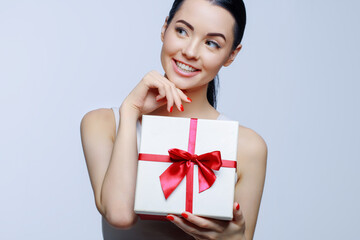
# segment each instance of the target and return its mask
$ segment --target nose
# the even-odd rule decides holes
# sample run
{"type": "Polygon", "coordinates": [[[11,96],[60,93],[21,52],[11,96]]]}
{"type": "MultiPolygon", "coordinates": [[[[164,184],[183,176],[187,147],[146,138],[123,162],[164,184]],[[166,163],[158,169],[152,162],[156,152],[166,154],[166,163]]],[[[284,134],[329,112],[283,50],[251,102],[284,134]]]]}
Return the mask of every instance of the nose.
{"type": "Polygon", "coordinates": [[[182,51],[182,53],[186,58],[191,59],[197,60],[199,57],[199,53],[198,44],[196,40],[191,40],[189,39],[184,47],[182,51]]]}

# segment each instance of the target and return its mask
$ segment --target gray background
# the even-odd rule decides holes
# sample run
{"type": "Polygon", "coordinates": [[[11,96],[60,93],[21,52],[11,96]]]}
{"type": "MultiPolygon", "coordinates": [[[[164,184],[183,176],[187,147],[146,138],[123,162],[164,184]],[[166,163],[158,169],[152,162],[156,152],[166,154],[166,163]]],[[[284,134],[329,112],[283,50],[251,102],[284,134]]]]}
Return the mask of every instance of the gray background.
{"type": "MultiPolygon", "coordinates": [[[[100,216],[96,210],[81,146],[79,128],[81,119],[85,113],[93,109],[118,106],[143,75],[153,69],[162,72],[159,57],[161,45],[160,29],[173,1],[138,1],[92,0],[40,1],[0,0],[0,163],[0,239],[101,239],[100,216]]],[[[308,239],[358,239],[359,205],[359,136],[360,132],[359,95],[359,9],[359,1],[309,0],[247,0],[248,21],[242,51],[233,65],[220,71],[221,84],[219,110],[242,124],[255,130],[266,140],[269,150],[267,176],[256,232],[255,239],[299,240],[308,239]]]]}

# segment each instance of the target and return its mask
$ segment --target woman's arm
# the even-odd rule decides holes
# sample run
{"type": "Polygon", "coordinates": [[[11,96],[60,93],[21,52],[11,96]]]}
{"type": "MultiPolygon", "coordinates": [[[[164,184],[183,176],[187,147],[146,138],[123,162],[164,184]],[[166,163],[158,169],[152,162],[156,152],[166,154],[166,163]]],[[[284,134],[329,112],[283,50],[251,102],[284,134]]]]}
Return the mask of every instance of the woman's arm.
{"type": "Polygon", "coordinates": [[[84,153],[92,186],[94,192],[96,205],[99,211],[107,220],[112,225],[119,228],[130,228],[136,221],[137,217],[133,211],[134,207],[135,184],[137,171],[137,144],[136,123],[141,115],[151,112],[167,103],[168,112],[174,104],[180,109],[182,101],[190,102],[185,94],[172,83],[155,71],[152,71],[147,74],[132,91],[123,102],[120,108],[120,122],[117,136],[113,140],[114,132],[114,117],[111,110],[101,109],[87,113],[83,118],[81,124],[81,136],[84,153]]]}
{"type": "Polygon", "coordinates": [[[235,191],[235,201],[240,202],[240,207],[244,216],[246,228],[245,231],[246,240],[251,240],[253,237],[256,225],[258,215],[265,181],[267,157],[267,146],[264,140],[256,133],[253,130],[239,126],[238,158],[238,180],[235,191]]]}
{"type": "Polygon", "coordinates": [[[101,203],[103,207],[105,217],[109,223],[115,226],[123,228],[129,228],[135,223],[137,218],[133,210],[134,208],[134,200],[137,169],[137,148],[136,125],[139,115],[134,112],[127,109],[120,108],[120,120],[118,134],[115,140],[111,158],[104,180],[102,187],[101,198],[101,203]]]}
{"type": "Polygon", "coordinates": [[[120,112],[120,122],[117,136],[113,140],[114,124],[115,126],[112,110],[107,109],[99,109],[86,114],[82,120],[81,125],[81,133],[84,153],[92,185],[94,192],[96,205],[100,213],[106,218],[108,222],[114,226],[122,228],[129,228],[136,220],[136,216],[133,210],[137,160],[136,125],[137,115],[130,111],[126,111],[120,112]]]}

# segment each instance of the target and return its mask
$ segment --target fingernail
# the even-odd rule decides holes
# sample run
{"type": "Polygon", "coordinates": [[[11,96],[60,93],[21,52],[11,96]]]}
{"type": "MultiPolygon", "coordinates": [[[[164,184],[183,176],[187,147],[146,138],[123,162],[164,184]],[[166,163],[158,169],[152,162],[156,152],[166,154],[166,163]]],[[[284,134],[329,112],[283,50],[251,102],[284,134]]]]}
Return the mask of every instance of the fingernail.
{"type": "Polygon", "coordinates": [[[188,97],[187,100],[191,102],[193,101],[188,97]]]}
{"type": "Polygon", "coordinates": [[[175,220],[174,219],[174,217],[169,215],[166,217],[166,218],[171,221],[175,220]]]}
{"type": "Polygon", "coordinates": [[[188,218],[188,215],[185,213],[180,214],[186,219],[188,218]]]}
{"type": "Polygon", "coordinates": [[[184,111],[183,105],[180,106],[181,111],[184,111]]]}
{"type": "Polygon", "coordinates": [[[239,203],[237,203],[236,208],[236,210],[239,210],[240,206],[239,203]]]}
{"type": "Polygon", "coordinates": [[[173,106],[171,106],[170,111],[171,113],[173,110],[173,106]]]}

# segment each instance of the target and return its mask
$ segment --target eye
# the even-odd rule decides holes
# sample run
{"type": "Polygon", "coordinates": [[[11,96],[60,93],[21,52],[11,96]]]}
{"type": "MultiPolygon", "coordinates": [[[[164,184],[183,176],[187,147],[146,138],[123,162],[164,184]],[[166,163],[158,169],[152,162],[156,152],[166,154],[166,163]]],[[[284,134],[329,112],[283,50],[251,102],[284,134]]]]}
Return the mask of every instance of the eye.
{"type": "Polygon", "coordinates": [[[207,39],[206,43],[209,47],[214,48],[215,48],[219,49],[220,47],[220,45],[214,41],[208,40],[207,39]]]}
{"type": "Polygon", "coordinates": [[[182,36],[186,36],[187,34],[186,30],[180,27],[176,27],[175,29],[177,33],[181,35],[182,36]]]}

